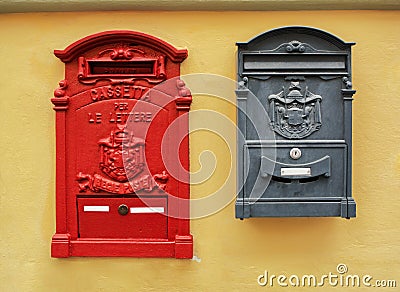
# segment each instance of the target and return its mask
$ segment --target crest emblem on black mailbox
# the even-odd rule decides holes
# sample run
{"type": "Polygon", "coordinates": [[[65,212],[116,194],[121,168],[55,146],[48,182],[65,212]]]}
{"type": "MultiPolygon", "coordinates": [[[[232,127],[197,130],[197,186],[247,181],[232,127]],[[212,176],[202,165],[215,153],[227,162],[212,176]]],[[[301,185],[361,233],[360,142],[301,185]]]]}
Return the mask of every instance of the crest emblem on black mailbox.
{"type": "Polygon", "coordinates": [[[100,146],[100,169],[110,177],[118,181],[123,182],[128,181],[128,178],[132,178],[141,172],[142,172],[145,164],[144,153],[144,147],[145,143],[143,139],[138,138],[131,135],[122,129],[116,131],[112,131],[109,138],[102,139],[98,142],[100,146]]]}
{"type": "Polygon", "coordinates": [[[322,97],[309,91],[307,85],[303,91],[299,81],[292,81],[288,89],[283,88],[279,93],[268,95],[269,107],[269,111],[271,122],[271,126],[273,130],[284,137],[291,139],[299,139],[308,136],[321,127],[321,113],[320,104],[322,100],[322,97]]]}

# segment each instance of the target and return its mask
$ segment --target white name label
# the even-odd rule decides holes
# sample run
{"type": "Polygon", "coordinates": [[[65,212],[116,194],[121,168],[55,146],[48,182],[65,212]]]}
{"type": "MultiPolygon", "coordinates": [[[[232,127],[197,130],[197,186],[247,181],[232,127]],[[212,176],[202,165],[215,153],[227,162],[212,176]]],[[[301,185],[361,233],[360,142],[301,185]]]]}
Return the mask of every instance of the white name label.
{"type": "Polygon", "coordinates": [[[131,207],[130,209],[130,213],[164,213],[164,207],[131,207]]]}
{"type": "Polygon", "coordinates": [[[281,175],[284,176],[311,176],[311,168],[281,168],[281,175]]]}
{"type": "Polygon", "coordinates": [[[109,212],[109,206],[84,206],[84,212],[109,212]]]}

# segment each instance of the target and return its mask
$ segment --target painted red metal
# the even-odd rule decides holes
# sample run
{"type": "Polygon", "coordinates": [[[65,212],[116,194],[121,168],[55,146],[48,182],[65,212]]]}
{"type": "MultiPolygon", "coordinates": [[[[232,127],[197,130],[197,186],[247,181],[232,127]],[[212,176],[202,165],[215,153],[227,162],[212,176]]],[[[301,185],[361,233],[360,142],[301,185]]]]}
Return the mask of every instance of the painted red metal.
{"type": "Polygon", "coordinates": [[[189,208],[190,191],[189,186],[189,163],[188,114],[192,98],[190,92],[180,78],[180,64],[187,56],[187,50],[180,50],[153,36],[133,31],[108,31],[86,37],[70,45],[64,50],[56,50],[54,54],[65,63],[65,79],[61,81],[51,100],[56,114],[56,232],[52,239],[51,253],[53,257],[87,256],[117,256],[193,258],[193,241],[190,231],[189,208]],[[173,123],[175,131],[167,131],[173,123]],[[177,150],[176,141],[181,142],[177,150]]]}

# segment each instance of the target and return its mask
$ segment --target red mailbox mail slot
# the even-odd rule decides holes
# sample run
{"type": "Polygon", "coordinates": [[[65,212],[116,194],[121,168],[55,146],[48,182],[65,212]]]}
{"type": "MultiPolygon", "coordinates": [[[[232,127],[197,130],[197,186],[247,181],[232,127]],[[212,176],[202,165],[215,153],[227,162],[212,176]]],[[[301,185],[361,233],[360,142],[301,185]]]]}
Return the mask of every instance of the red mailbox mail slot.
{"type": "Polygon", "coordinates": [[[167,225],[168,217],[166,216],[167,208],[167,198],[149,198],[144,201],[137,198],[78,198],[79,238],[130,238],[163,239],[167,240],[167,225]]]}
{"type": "Polygon", "coordinates": [[[109,31],[86,37],[70,45],[64,50],[56,50],[54,54],[65,63],[65,79],[61,81],[52,98],[56,115],[56,231],[52,239],[52,257],[89,256],[116,256],[192,258],[193,242],[189,226],[189,165],[188,116],[184,114],[189,111],[192,98],[190,92],[179,78],[180,64],[187,56],[187,51],[175,48],[162,40],[142,33],[130,31],[109,31]]]}

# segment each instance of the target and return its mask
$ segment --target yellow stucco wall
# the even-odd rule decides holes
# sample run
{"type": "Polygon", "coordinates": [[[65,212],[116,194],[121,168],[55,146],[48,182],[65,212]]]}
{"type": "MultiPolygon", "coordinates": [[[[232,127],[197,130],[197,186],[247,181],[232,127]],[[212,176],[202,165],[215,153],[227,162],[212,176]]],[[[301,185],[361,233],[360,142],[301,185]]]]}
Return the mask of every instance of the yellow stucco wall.
{"type": "MultiPolygon", "coordinates": [[[[141,291],[146,289],[154,291],[231,291],[284,290],[279,287],[259,287],[256,277],[266,270],[273,274],[312,274],[319,275],[336,272],[337,263],[345,263],[353,274],[368,274],[377,279],[396,279],[398,287],[386,291],[398,291],[400,284],[400,132],[399,122],[400,102],[399,96],[400,64],[400,11],[305,11],[297,12],[136,12],[9,14],[0,15],[0,122],[1,143],[0,166],[1,211],[0,216],[1,238],[0,291],[141,291]],[[201,260],[114,258],[82,258],[54,259],[50,257],[50,240],[55,228],[55,153],[54,114],[50,100],[59,80],[63,79],[63,65],[52,53],[53,49],[61,49],[84,36],[105,30],[122,29],[141,31],[158,37],[178,47],[187,47],[189,56],[182,66],[182,74],[199,73],[213,73],[235,79],[235,41],[248,41],[254,35],[270,29],[287,25],[306,25],[326,30],[347,41],[358,42],[353,51],[353,84],[357,92],[354,103],[353,192],[358,208],[357,218],[349,221],[339,218],[296,218],[235,220],[233,203],[217,213],[205,218],[193,220],[191,226],[195,240],[194,253],[201,260]]],[[[226,180],[231,162],[235,163],[221,138],[206,131],[197,131],[191,135],[191,161],[194,171],[199,167],[198,157],[202,151],[210,149],[215,152],[217,167],[214,176],[207,182],[192,187],[192,196],[196,198],[209,194],[226,180]]],[[[194,96],[192,110],[213,109],[235,120],[235,108],[210,96],[194,96]]],[[[231,176],[225,189],[231,195],[236,189],[231,176]]],[[[336,288],[336,291],[359,291],[351,288],[336,288]]],[[[319,291],[323,288],[304,288],[300,290],[319,291]]],[[[365,288],[366,292],[386,289],[365,288]]],[[[200,123],[192,118],[191,125],[200,123]]],[[[300,291],[293,287],[285,290],[300,291]]]]}

